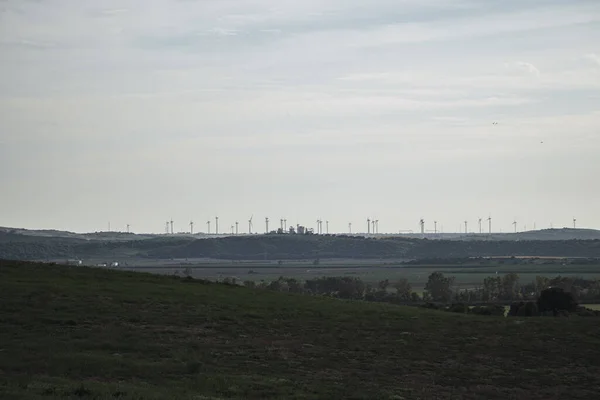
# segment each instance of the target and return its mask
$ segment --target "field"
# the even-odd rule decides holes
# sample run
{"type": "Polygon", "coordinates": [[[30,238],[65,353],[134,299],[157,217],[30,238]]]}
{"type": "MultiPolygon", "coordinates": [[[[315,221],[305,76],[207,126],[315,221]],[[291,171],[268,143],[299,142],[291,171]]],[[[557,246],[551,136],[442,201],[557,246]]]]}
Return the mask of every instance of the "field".
{"type": "Polygon", "coordinates": [[[431,265],[413,266],[403,265],[399,262],[375,260],[322,260],[318,266],[309,261],[285,261],[280,265],[275,261],[233,261],[190,259],[186,260],[156,261],[139,262],[128,266],[121,266],[122,269],[171,275],[183,275],[186,268],[188,273],[195,278],[209,279],[213,281],[235,276],[238,280],[269,281],[274,280],[281,276],[298,278],[304,280],[322,276],[354,276],[372,284],[387,279],[393,281],[402,278],[407,278],[415,290],[419,291],[423,289],[430,273],[440,271],[447,275],[456,277],[456,287],[462,289],[480,286],[485,278],[496,274],[501,275],[514,272],[520,274],[520,282],[524,284],[533,281],[537,275],[552,277],[559,275],[566,276],[576,276],[588,279],[600,279],[600,265],[565,265],[557,264],[543,265],[521,264],[498,264],[461,266],[457,265],[431,265]]]}
{"type": "Polygon", "coordinates": [[[600,326],[594,318],[540,318],[524,319],[467,316],[399,306],[353,302],[278,293],[149,274],[7,262],[0,262],[0,399],[60,399],[64,398],[125,399],[210,399],[227,398],[250,399],[276,398],[305,399],[498,399],[521,398],[533,399],[594,398],[600,385],[600,326]]]}

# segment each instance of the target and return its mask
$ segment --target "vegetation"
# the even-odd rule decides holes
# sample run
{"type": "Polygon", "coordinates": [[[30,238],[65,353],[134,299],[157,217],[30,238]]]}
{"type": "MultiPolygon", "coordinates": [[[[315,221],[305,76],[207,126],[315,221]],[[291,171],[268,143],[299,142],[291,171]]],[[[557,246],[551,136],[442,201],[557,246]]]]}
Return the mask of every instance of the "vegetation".
{"type": "Polygon", "coordinates": [[[375,285],[365,282],[357,277],[319,277],[302,281],[298,279],[282,276],[272,281],[257,281],[247,280],[242,283],[235,278],[226,278],[224,282],[230,284],[242,284],[247,287],[265,289],[274,291],[298,293],[347,299],[392,303],[397,304],[426,303],[449,304],[449,303],[470,305],[477,304],[506,304],[517,301],[514,306],[525,304],[525,301],[539,301],[535,308],[543,312],[548,310],[557,309],[571,312],[575,310],[578,301],[589,302],[600,302],[600,280],[596,279],[587,280],[582,278],[557,276],[551,279],[538,275],[534,282],[523,285],[519,284],[519,275],[515,273],[485,278],[481,287],[466,289],[456,289],[454,285],[455,279],[437,271],[430,274],[422,294],[413,291],[411,283],[405,277],[391,283],[387,278],[375,285]],[[560,297],[562,293],[574,302],[569,307],[566,299],[560,297]],[[557,301],[560,306],[554,306],[557,301]]]}
{"type": "Polygon", "coordinates": [[[114,398],[127,399],[194,398],[389,399],[593,398],[600,383],[600,325],[588,318],[569,319],[537,318],[522,322],[510,319],[446,313],[425,309],[279,293],[189,279],[95,269],[9,262],[0,262],[0,397],[10,399],[114,398]]]}
{"type": "Polygon", "coordinates": [[[364,259],[414,259],[443,260],[457,263],[472,262],[471,257],[506,257],[509,263],[511,256],[539,256],[600,258],[600,240],[536,241],[467,241],[414,239],[398,237],[369,238],[341,235],[260,235],[202,239],[195,239],[189,236],[162,236],[132,240],[133,235],[107,236],[105,241],[100,233],[89,239],[82,235],[75,237],[64,236],[58,237],[34,236],[11,232],[0,232],[0,259],[44,260],[60,258],[141,257],[160,259],[181,258],[211,258],[231,260],[312,260],[333,258],[364,259]]]}

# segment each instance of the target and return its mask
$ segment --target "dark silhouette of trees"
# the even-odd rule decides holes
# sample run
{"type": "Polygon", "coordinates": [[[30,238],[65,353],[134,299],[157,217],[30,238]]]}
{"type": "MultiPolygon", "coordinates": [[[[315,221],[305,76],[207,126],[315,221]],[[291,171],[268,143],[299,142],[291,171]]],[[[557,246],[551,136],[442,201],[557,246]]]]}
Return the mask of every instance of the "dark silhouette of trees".
{"type": "Polygon", "coordinates": [[[508,316],[517,316],[522,317],[539,316],[539,311],[536,302],[520,302],[518,303],[512,303],[508,312],[508,316]]]}
{"type": "Polygon", "coordinates": [[[412,292],[412,287],[406,278],[402,278],[394,282],[393,286],[396,290],[396,294],[399,300],[404,301],[414,301],[412,295],[414,294],[418,296],[417,293],[412,292]]]}
{"type": "Polygon", "coordinates": [[[442,273],[438,272],[434,272],[429,276],[428,281],[425,287],[425,291],[431,300],[438,302],[449,302],[452,297],[452,292],[451,287],[454,282],[455,277],[445,277],[442,273]]]}
{"type": "Polygon", "coordinates": [[[565,291],[561,288],[556,287],[552,287],[542,291],[537,301],[537,306],[540,313],[552,312],[555,317],[561,311],[574,312],[577,308],[577,303],[571,293],[565,291]]]}

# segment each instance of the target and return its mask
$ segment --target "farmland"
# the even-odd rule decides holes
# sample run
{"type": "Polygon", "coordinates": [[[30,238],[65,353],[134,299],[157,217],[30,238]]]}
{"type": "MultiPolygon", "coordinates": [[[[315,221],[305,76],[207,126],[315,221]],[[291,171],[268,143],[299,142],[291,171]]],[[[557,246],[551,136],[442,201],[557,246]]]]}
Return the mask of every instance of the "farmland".
{"type": "Polygon", "coordinates": [[[594,319],[579,318],[561,319],[546,318],[520,319],[463,315],[391,305],[338,300],[272,292],[151,274],[9,262],[0,262],[0,397],[36,399],[85,398],[184,398],[285,398],[420,399],[593,398],[600,383],[600,327],[594,319]]]}
{"type": "Polygon", "coordinates": [[[519,274],[521,283],[531,282],[539,275],[548,277],[563,276],[580,277],[586,279],[600,279],[600,264],[585,265],[556,263],[543,265],[521,264],[502,264],[491,262],[485,265],[476,264],[467,266],[454,264],[424,265],[408,265],[397,262],[343,260],[323,260],[317,265],[307,261],[264,262],[201,260],[188,259],[188,260],[152,261],[141,261],[134,265],[121,267],[122,269],[170,275],[189,276],[216,281],[226,278],[235,278],[239,280],[270,281],[282,276],[288,278],[295,278],[303,280],[324,276],[353,276],[369,283],[374,283],[387,279],[394,281],[400,278],[407,278],[415,290],[422,290],[431,272],[439,271],[456,278],[457,290],[480,285],[486,277],[511,273],[519,274]]]}

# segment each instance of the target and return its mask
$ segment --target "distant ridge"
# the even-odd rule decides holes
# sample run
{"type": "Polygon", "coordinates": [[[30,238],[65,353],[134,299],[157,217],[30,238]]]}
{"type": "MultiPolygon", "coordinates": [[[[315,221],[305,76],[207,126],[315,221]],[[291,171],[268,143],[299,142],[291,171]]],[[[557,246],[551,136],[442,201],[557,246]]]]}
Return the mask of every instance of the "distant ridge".
{"type": "MultiPolygon", "coordinates": [[[[432,233],[420,234],[416,233],[404,234],[396,234],[392,233],[371,235],[368,237],[386,238],[395,237],[411,239],[420,239],[424,238],[431,239],[460,240],[584,240],[600,240],[600,230],[581,228],[555,228],[551,229],[532,230],[514,233],[502,233],[494,232],[490,235],[485,233],[481,234],[475,233],[432,233]]],[[[148,233],[141,234],[121,232],[109,232],[105,231],[82,233],[49,229],[30,229],[6,227],[0,227],[0,234],[7,233],[30,236],[72,238],[87,240],[104,240],[109,241],[128,240],[143,240],[153,238],[163,238],[167,236],[176,237],[205,238],[220,238],[232,236],[241,237],[248,237],[244,234],[236,235],[230,235],[226,233],[218,235],[209,235],[202,233],[191,234],[187,233],[180,233],[171,235],[148,233]]],[[[348,236],[344,233],[333,234],[333,236],[348,236]]],[[[366,235],[358,233],[350,236],[360,237],[366,235]]],[[[264,235],[258,234],[251,237],[263,237],[264,235]]]]}
{"type": "Polygon", "coordinates": [[[551,230],[487,237],[483,235],[461,239],[436,238],[432,240],[399,236],[384,236],[372,237],[337,235],[245,235],[210,238],[197,235],[140,235],[106,232],[91,234],[73,234],[62,232],[55,235],[50,230],[31,235],[28,230],[0,230],[0,259],[53,261],[63,259],[91,259],[106,258],[122,260],[138,258],[160,260],[194,258],[209,258],[225,260],[261,260],[372,259],[405,260],[409,259],[524,256],[531,257],[559,257],[600,258],[600,243],[597,230],[551,230]],[[594,239],[579,239],[579,235],[594,239]]]}

